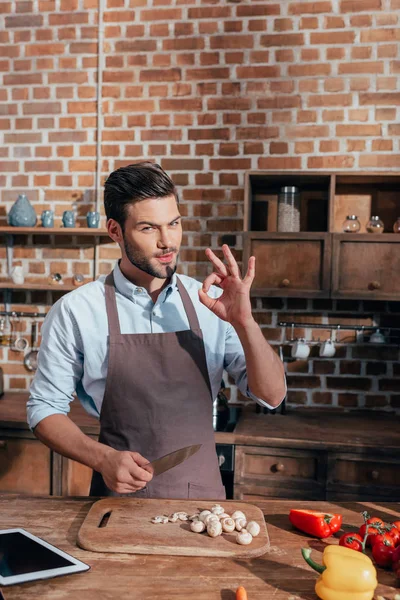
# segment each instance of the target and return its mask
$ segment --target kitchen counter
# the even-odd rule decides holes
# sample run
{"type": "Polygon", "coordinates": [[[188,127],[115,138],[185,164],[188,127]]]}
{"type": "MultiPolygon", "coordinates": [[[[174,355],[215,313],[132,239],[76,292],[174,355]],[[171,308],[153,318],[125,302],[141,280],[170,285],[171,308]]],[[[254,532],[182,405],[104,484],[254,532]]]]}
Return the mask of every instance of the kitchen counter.
{"type": "MultiPolygon", "coordinates": [[[[215,443],[260,446],[312,449],[326,449],[342,451],[348,449],[360,453],[369,449],[376,454],[400,450],[400,417],[393,414],[387,414],[368,411],[359,411],[347,413],[317,409],[299,409],[285,414],[256,414],[255,405],[245,406],[234,432],[215,432],[215,443]]],[[[6,392],[0,400],[0,429],[29,429],[26,420],[26,404],[28,397],[27,392],[6,392]]],[[[87,414],[78,400],[71,403],[70,417],[86,434],[96,436],[99,432],[99,423],[95,418],[87,414]]]]}
{"type": "MultiPolygon", "coordinates": [[[[322,541],[293,530],[287,518],[291,507],[305,507],[343,514],[344,529],[350,532],[362,524],[361,511],[366,510],[386,520],[394,520],[400,518],[400,503],[338,503],[285,501],[273,500],[256,502],[264,512],[271,543],[270,550],[261,557],[253,559],[203,558],[95,553],[82,550],[76,546],[77,533],[94,499],[29,498],[18,496],[0,495],[0,509],[2,528],[22,527],[77,557],[91,566],[90,572],[44,581],[33,582],[1,589],[6,600],[69,600],[76,598],[87,600],[140,600],[235,600],[235,589],[242,584],[247,590],[249,600],[317,600],[314,590],[317,574],[301,559],[300,548],[307,546],[313,548],[313,557],[318,562],[326,543],[338,543],[337,537],[322,541]]],[[[377,568],[379,584],[374,598],[381,596],[388,600],[394,600],[396,593],[396,581],[393,572],[377,568]]],[[[235,500],[223,504],[234,506],[235,500]]]]}

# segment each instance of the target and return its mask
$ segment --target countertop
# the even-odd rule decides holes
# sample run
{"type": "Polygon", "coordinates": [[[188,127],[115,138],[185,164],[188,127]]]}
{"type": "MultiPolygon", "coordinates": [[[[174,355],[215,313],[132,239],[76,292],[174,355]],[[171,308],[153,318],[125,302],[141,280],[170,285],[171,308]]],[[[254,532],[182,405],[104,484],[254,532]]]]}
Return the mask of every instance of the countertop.
{"type": "MultiPolygon", "coordinates": [[[[380,504],[351,502],[339,503],[284,501],[274,500],[256,502],[264,514],[271,542],[270,550],[261,557],[253,559],[203,558],[95,553],[84,551],[76,546],[77,533],[94,500],[90,499],[33,498],[0,495],[0,509],[2,528],[22,527],[77,557],[91,566],[91,570],[85,573],[65,576],[60,578],[23,584],[2,589],[5,600],[70,600],[75,597],[84,600],[189,600],[235,600],[235,589],[242,584],[247,590],[249,600],[317,600],[314,590],[317,574],[301,559],[300,548],[310,546],[313,550],[313,557],[318,563],[326,543],[338,543],[337,536],[321,541],[294,530],[287,519],[290,508],[301,507],[342,513],[344,530],[353,530],[362,524],[361,511],[366,510],[386,520],[400,519],[400,503],[384,503],[380,504]]],[[[374,598],[382,597],[386,600],[393,600],[400,589],[393,587],[397,584],[393,572],[378,568],[378,586],[374,598]]],[[[231,511],[236,501],[228,501],[223,504],[231,511]]]]}
{"type": "MultiPolygon", "coordinates": [[[[298,409],[284,415],[256,413],[255,405],[245,406],[234,432],[215,432],[216,443],[246,445],[329,450],[360,452],[371,450],[376,455],[400,452],[400,416],[370,411],[355,411],[350,413],[338,412],[334,410],[298,409]]],[[[26,403],[29,396],[25,392],[7,392],[0,400],[0,430],[17,429],[28,430],[26,419],[26,403]]],[[[99,432],[99,422],[85,412],[78,400],[71,403],[70,417],[86,434],[96,436],[99,432]]]]}

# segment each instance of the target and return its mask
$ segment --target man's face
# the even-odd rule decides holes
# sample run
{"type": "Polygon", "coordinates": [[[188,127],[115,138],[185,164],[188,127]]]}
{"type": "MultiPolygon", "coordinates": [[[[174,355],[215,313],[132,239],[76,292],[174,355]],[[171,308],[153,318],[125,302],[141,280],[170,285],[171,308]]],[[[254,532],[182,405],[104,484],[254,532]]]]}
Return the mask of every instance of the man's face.
{"type": "Polygon", "coordinates": [[[177,260],[182,238],[181,218],[175,196],[171,195],[167,197],[140,201],[128,207],[127,218],[125,222],[123,238],[126,256],[132,265],[153,277],[164,279],[171,277],[177,266],[177,260]]]}

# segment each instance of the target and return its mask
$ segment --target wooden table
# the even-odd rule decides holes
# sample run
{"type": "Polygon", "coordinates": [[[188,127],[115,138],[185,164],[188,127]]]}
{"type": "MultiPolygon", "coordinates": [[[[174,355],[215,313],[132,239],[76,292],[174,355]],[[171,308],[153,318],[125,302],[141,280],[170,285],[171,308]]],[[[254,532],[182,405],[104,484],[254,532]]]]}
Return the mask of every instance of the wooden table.
{"type": "MultiPolygon", "coordinates": [[[[325,503],[270,500],[257,503],[264,513],[271,541],[270,551],[262,557],[249,560],[234,560],[222,558],[203,558],[94,553],[82,550],[76,546],[77,533],[94,499],[36,498],[0,495],[1,528],[22,527],[77,557],[92,566],[89,572],[46,581],[29,583],[2,589],[5,600],[70,600],[74,599],[85,600],[234,600],[236,588],[240,585],[246,586],[249,600],[316,600],[314,586],[317,574],[304,563],[299,550],[306,545],[314,549],[313,556],[318,561],[326,543],[338,543],[338,538],[330,538],[328,542],[314,539],[293,530],[288,520],[289,509],[293,507],[305,507],[343,514],[344,531],[356,530],[362,523],[361,511],[366,510],[386,520],[400,519],[400,503],[325,503]]],[[[379,586],[374,598],[383,597],[387,600],[393,600],[400,591],[393,572],[378,569],[379,586]]]]}

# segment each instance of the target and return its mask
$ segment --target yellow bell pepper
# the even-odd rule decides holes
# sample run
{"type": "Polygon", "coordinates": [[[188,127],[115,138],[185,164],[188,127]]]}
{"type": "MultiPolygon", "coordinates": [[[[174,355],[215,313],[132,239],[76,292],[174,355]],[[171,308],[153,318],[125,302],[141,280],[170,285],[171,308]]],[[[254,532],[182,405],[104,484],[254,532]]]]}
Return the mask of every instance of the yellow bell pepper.
{"type": "Polygon", "coordinates": [[[376,570],[370,558],[364,554],[351,549],[336,545],[328,545],[325,549],[323,555],[323,565],[316,564],[311,558],[311,549],[307,548],[302,548],[302,553],[303,557],[310,566],[321,574],[316,583],[315,587],[315,591],[318,597],[322,600],[373,600],[374,592],[378,584],[376,570]]]}

